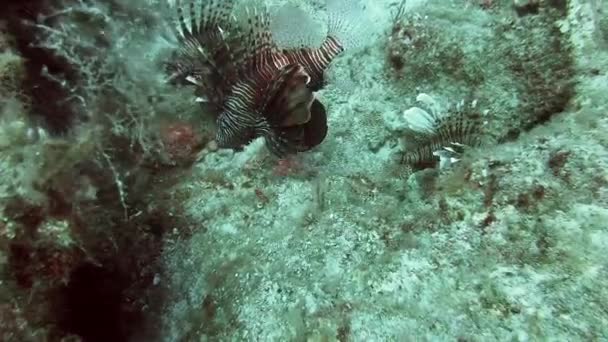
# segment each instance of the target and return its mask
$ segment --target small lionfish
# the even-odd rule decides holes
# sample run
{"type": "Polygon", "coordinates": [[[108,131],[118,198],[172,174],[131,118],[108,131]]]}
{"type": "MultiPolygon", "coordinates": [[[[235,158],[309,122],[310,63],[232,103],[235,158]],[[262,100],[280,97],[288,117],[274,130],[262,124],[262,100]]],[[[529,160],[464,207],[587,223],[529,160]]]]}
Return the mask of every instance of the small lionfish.
{"type": "MultiPolygon", "coordinates": [[[[220,148],[240,148],[258,137],[263,136],[270,151],[278,156],[309,150],[322,142],[327,134],[327,120],[325,106],[314,96],[314,92],[322,88],[324,72],[335,57],[343,51],[350,40],[352,25],[344,18],[353,12],[353,4],[344,4],[344,0],[328,0],[328,31],[322,44],[317,48],[302,46],[291,49],[280,49],[273,38],[269,14],[266,8],[247,8],[245,19],[237,15],[235,0],[209,0],[189,1],[187,16],[182,1],[177,1],[179,51],[168,65],[172,80],[194,84],[199,101],[208,104],[216,116],[216,140],[220,148]]],[[[294,19],[301,18],[294,12],[294,19]]]]}
{"type": "Polygon", "coordinates": [[[468,110],[474,110],[476,106],[476,100],[470,104],[470,108],[466,108],[464,101],[457,104],[453,110],[446,111],[442,110],[438,102],[429,95],[423,93],[418,95],[416,100],[424,105],[428,110],[417,107],[412,107],[402,113],[407,125],[407,131],[413,139],[410,143],[410,150],[403,154],[402,163],[422,167],[439,162],[439,169],[446,168],[459,161],[465,147],[475,147],[480,145],[481,125],[479,118],[474,117],[468,110]]]}

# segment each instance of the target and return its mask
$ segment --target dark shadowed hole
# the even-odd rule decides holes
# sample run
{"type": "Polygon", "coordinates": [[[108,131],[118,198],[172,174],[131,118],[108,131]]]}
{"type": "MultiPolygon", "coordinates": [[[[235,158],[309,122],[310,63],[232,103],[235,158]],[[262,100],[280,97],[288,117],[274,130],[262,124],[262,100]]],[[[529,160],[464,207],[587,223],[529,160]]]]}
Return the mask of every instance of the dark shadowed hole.
{"type": "Polygon", "coordinates": [[[74,270],[71,275],[70,280],[63,293],[64,304],[59,309],[61,317],[59,321],[62,329],[66,332],[80,336],[84,342],[109,341],[117,342],[128,341],[139,318],[126,309],[123,293],[127,285],[127,278],[115,271],[107,268],[103,268],[89,263],[85,263],[74,270]]]}

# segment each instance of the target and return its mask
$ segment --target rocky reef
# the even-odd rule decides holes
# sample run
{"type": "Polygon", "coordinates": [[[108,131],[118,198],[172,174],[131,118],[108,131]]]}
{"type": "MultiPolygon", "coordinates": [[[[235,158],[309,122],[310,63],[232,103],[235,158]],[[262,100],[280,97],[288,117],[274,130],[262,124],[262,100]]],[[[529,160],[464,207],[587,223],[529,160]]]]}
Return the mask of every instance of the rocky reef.
{"type": "MultiPolygon", "coordinates": [[[[269,154],[261,138],[239,151],[216,149],[212,117],[200,106],[189,87],[167,83],[164,65],[177,46],[170,29],[175,1],[9,1],[0,24],[0,341],[214,341],[237,340],[292,341],[527,340],[608,340],[608,266],[603,252],[608,248],[608,25],[608,3],[594,0],[456,0],[362,1],[378,34],[338,58],[326,74],[327,84],[316,96],[326,105],[329,131],[325,141],[313,150],[281,160],[269,154]],[[462,132],[475,137],[476,144],[461,144],[462,132]]],[[[312,0],[299,5],[315,19],[322,18],[326,2],[312,0]]],[[[266,1],[272,13],[287,1],[266,1]]]]}

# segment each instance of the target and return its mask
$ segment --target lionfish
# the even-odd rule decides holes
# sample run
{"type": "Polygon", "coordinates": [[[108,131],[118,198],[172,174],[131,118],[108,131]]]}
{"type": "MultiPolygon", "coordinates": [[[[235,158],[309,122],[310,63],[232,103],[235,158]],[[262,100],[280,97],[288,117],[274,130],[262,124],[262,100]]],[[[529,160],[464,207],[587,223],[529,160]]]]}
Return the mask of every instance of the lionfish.
{"type": "MultiPolygon", "coordinates": [[[[270,15],[266,7],[247,7],[244,18],[237,14],[236,0],[208,0],[190,1],[185,7],[182,1],[176,0],[178,23],[176,30],[179,46],[171,61],[167,63],[171,81],[194,84],[198,101],[206,103],[214,114],[216,119],[215,139],[220,148],[240,148],[262,135],[269,150],[279,157],[312,149],[323,141],[327,133],[327,117],[325,107],[313,94],[324,86],[324,72],[337,55],[344,51],[346,45],[353,41],[350,31],[354,25],[344,18],[353,12],[352,4],[346,4],[344,0],[328,0],[328,31],[320,47],[301,46],[294,48],[280,48],[272,35],[270,15]]],[[[293,15],[294,20],[301,19],[302,15],[293,15]]],[[[284,15],[296,12],[288,11],[284,15]]]]}
{"type": "Polygon", "coordinates": [[[464,100],[456,104],[455,108],[442,109],[439,103],[428,94],[422,93],[416,97],[417,102],[423,104],[428,110],[417,107],[411,107],[403,112],[403,117],[407,125],[406,131],[410,140],[406,151],[402,156],[401,162],[419,169],[425,168],[439,163],[439,169],[449,168],[452,164],[459,162],[462,155],[467,148],[480,146],[482,142],[483,126],[479,116],[476,112],[477,101],[472,101],[468,107],[464,100]]]}

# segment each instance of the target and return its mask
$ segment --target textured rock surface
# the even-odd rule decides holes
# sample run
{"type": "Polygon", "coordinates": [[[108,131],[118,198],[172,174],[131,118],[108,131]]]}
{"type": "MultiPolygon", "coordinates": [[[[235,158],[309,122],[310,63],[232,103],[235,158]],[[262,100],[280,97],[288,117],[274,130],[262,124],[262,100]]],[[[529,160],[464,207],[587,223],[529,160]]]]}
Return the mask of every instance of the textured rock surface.
{"type": "MultiPolygon", "coordinates": [[[[39,2],[53,6],[24,8],[11,2],[9,13],[32,20],[30,13],[40,10],[39,25],[20,26],[5,15],[0,18],[0,155],[0,341],[143,341],[252,340],[256,341],[561,340],[608,340],[608,272],[604,252],[608,247],[608,44],[607,3],[601,1],[409,0],[403,14],[394,16],[399,0],[365,1],[369,15],[381,33],[372,42],[339,58],[328,73],[329,85],[317,95],[328,105],[329,136],[316,150],[284,160],[273,159],[259,140],[239,152],[220,150],[209,141],[213,127],[187,89],[165,85],[162,65],[174,43],[160,23],[167,10],[156,1],[75,2],[69,0],[39,2]],[[468,149],[453,166],[440,170],[433,163],[415,168],[399,163],[402,154],[426,147],[408,137],[403,114],[422,92],[430,95],[446,108],[460,103],[475,104],[462,118],[481,122],[482,146],[468,149]]],[[[310,1],[303,8],[323,11],[323,1],[310,1]]],[[[276,7],[287,1],[267,1],[276,7]]]]}
{"type": "MultiPolygon", "coordinates": [[[[606,265],[602,255],[607,241],[608,151],[604,133],[607,127],[606,69],[605,40],[596,40],[593,2],[571,2],[567,8],[539,8],[539,14],[518,15],[506,0],[486,10],[475,3],[432,1],[408,10],[434,32],[432,46],[410,52],[414,59],[404,58],[403,74],[394,81],[390,64],[385,64],[386,40],[342,58],[332,70],[336,79],[352,79],[349,93],[332,84],[321,96],[329,103],[330,137],[317,151],[300,158],[302,169],[287,177],[272,176],[272,163],[258,145],[238,154],[211,155],[196,166],[192,181],[175,189],[196,229],[190,239],[170,242],[165,255],[171,296],[165,318],[166,339],[203,337],[225,339],[374,341],[436,339],[489,340],[604,339],[608,321],[608,311],[601,298],[606,295],[606,265]],[[395,119],[422,90],[452,101],[480,98],[479,105],[490,109],[484,118],[491,143],[471,151],[458,165],[446,171],[425,170],[411,174],[394,162],[400,124],[395,119]],[[464,71],[451,69],[455,64],[431,52],[449,48],[450,37],[460,35],[464,41],[457,44],[467,65],[464,71]],[[430,75],[407,73],[420,67],[417,61],[443,66],[430,75]],[[551,101],[564,101],[561,82],[572,84],[567,100],[555,108],[551,101]],[[556,48],[558,43],[568,56],[542,50],[556,48]],[[463,72],[474,70],[479,76],[465,78],[463,72]],[[570,69],[561,75],[553,67],[570,69]],[[544,73],[559,80],[542,79],[544,73]]],[[[371,6],[386,9],[387,3],[375,2],[371,6]]]]}

